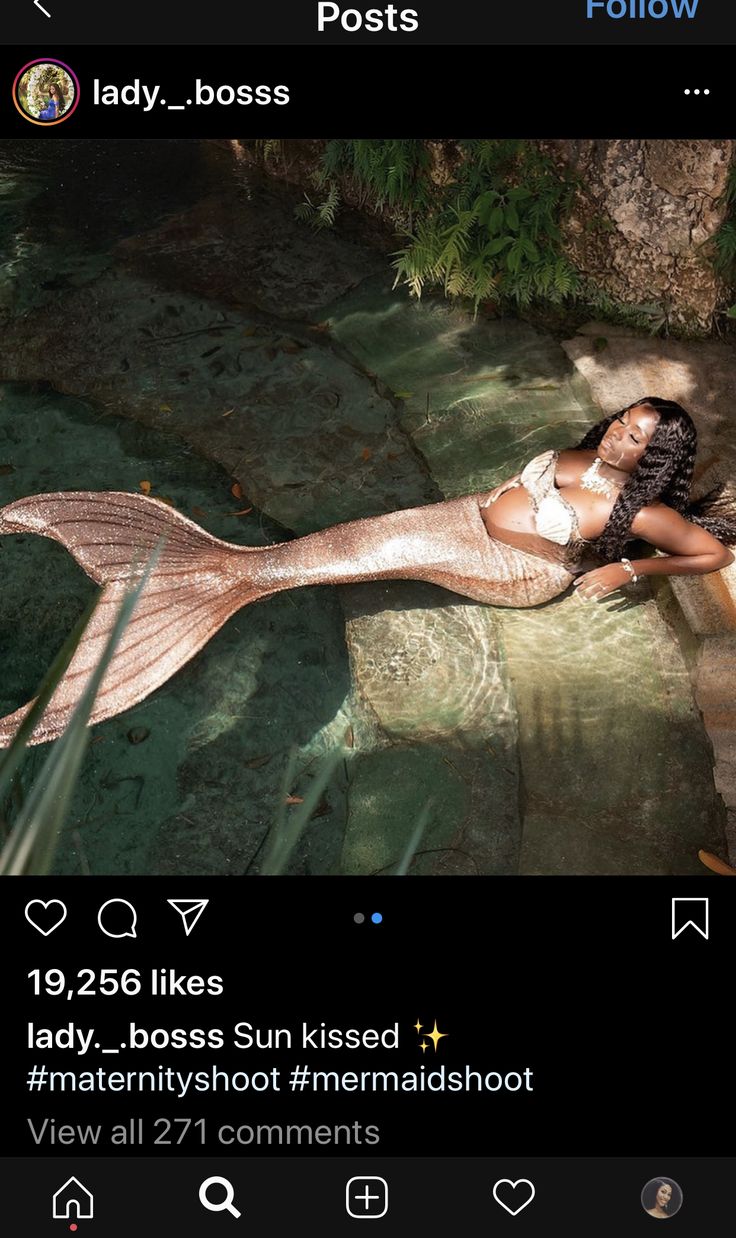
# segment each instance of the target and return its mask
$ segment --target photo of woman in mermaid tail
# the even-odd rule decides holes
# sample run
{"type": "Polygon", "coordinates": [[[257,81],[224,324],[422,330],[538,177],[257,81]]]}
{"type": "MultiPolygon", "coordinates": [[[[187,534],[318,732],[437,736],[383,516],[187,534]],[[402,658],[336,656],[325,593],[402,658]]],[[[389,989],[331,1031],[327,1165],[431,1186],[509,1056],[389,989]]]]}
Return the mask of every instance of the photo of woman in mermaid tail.
{"type": "MultiPolygon", "coordinates": [[[[732,234],[736,144],[728,140],[184,140],[0,145],[4,251],[0,367],[0,719],[0,823],[12,832],[46,761],[89,738],[51,861],[57,873],[259,874],[286,824],[297,839],[282,871],[295,875],[695,875],[736,862],[736,604],[736,541],[733,302],[736,291],[718,256],[732,234]],[[109,664],[101,657],[124,598],[157,553],[109,664]],[[71,718],[98,670],[92,713],[71,718]]],[[[46,61],[23,66],[17,79],[31,122],[67,120],[80,95],[69,68],[46,61]]]]}
{"type": "MultiPolygon", "coordinates": [[[[736,509],[712,496],[696,504],[689,498],[696,453],[696,430],[688,413],[674,401],[647,396],[594,426],[574,449],[541,453],[518,474],[489,492],[347,523],[264,549],[242,548],[214,538],[160,501],[136,494],[75,492],[32,496],[0,508],[0,533],[35,533],[62,543],[104,592],[92,621],[29,742],[39,744],[59,737],[68,723],[109,634],[133,567],[161,544],[161,554],[104,679],[89,722],[100,722],[127,710],[161,686],[198,652],[231,616],[250,603],[299,586],[391,579],[424,580],[491,606],[528,608],[548,602],[572,585],[582,602],[595,602],[646,576],[703,575],[727,567],[735,558],[728,546],[736,543],[736,509]],[[623,553],[633,539],[643,540],[662,554],[632,561],[623,553]],[[604,562],[591,567],[592,556],[604,562]]],[[[0,720],[0,744],[8,745],[31,704],[0,720]]]]}

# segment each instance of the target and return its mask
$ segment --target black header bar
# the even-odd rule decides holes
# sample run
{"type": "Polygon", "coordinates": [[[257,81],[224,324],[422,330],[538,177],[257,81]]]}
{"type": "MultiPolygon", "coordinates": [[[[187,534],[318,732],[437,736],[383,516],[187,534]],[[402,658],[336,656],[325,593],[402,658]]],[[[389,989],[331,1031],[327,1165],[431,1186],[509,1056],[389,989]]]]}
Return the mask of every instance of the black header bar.
{"type": "Polygon", "coordinates": [[[212,45],[221,44],[300,46],[311,45],[429,46],[470,45],[586,46],[605,45],[684,46],[733,43],[736,32],[736,8],[723,0],[526,0],[454,0],[451,5],[442,0],[281,0],[277,3],[235,3],[231,0],[211,0],[205,5],[186,5],[177,0],[128,0],[123,4],[101,4],[96,0],[7,0],[1,30],[4,42],[30,42],[41,39],[63,40],[83,45],[106,44],[212,45]]]}

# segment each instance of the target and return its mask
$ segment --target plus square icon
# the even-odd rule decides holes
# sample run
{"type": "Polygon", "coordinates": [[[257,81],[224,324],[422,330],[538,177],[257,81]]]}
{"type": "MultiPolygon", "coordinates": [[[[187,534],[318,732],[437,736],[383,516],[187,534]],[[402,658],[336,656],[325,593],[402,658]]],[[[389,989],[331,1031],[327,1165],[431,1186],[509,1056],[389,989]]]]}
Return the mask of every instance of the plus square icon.
{"type": "Polygon", "coordinates": [[[388,1208],[388,1186],[385,1179],[375,1176],[352,1177],[347,1183],[346,1190],[346,1208],[349,1216],[358,1219],[379,1219],[386,1215],[388,1208]]]}

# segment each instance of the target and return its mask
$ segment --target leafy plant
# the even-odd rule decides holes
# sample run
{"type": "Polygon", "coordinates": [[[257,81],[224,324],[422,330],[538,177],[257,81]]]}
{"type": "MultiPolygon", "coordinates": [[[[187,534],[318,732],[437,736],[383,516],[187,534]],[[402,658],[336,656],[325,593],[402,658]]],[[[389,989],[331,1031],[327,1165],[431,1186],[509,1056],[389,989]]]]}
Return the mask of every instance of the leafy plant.
{"type": "Polygon", "coordinates": [[[725,220],[715,237],[716,252],[715,267],[725,280],[736,281],[736,163],[730,169],[728,177],[725,198],[727,213],[725,220]]]}
{"type": "Polygon", "coordinates": [[[413,212],[429,208],[432,196],[429,172],[431,161],[425,142],[418,139],[398,139],[378,140],[370,139],[348,140],[329,140],[326,145],[319,174],[324,180],[345,178],[357,193],[360,206],[370,206],[377,214],[388,208],[394,221],[410,225],[413,212]]]}
{"type": "Polygon", "coordinates": [[[523,306],[537,300],[560,302],[574,294],[580,285],[577,273],[562,252],[559,223],[568,204],[572,186],[559,175],[545,155],[526,142],[474,141],[460,143],[462,157],[453,187],[454,201],[446,200],[422,219],[403,249],[395,255],[396,283],[408,285],[413,294],[419,297],[426,286],[441,285],[446,295],[469,298],[476,309],[483,300],[512,301],[523,306]]]}
{"type": "Polygon", "coordinates": [[[296,206],[294,212],[297,219],[308,223],[316,230],[334,226],[341,199],[339,188],[335,182],[329,182],[326,195],[320,203],[314,203],[306,193],[304,201],[296,206]]]}
{"type": "Polygon", "coordinates": [[[282,139],[255,139],[255,147],[265,164],[282,159],[284,152],[284,145],[282,139]]]}
{"type": "Polygon", "coordinates": [[[317,228],[333,225],[342,189],[361,205],[388,216],[406,243],[394,256],[396,283],[406,285],[417,298],[428,287],[441,287],[447,297],[469,299],[476,310],[482,301],[512,301],[525,306],[535,299],[560,302],[576,293],[579,283],[577,273],[562,252],[559,224],[570,198],[572,184],[557,171],[549,158],[531,144],[522,141],[462,140],[447,155],[447,166],[438,174],[428,144],[420,139],[328,140],[315,181],[328,192],[320,203],[308,196],[296,209],[296,216],[317,228]]]}

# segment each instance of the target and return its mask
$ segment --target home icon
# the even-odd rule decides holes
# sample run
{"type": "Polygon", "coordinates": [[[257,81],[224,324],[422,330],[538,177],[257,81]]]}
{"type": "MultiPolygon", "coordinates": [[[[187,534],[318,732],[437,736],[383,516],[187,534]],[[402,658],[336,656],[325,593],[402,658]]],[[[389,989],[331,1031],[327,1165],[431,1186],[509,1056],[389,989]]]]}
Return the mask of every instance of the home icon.
{"type": "Polygon", "coordinates": [[[93,1219],[94,1199],[92,1193],[85,1188],[75,1177],[71,1177],[53,1196],[53,1218],[68,1220],[93,1219]]]}

